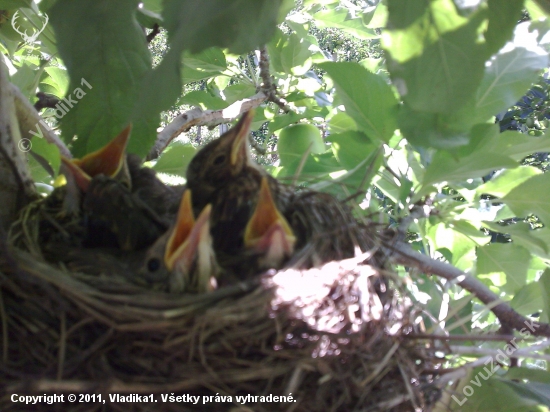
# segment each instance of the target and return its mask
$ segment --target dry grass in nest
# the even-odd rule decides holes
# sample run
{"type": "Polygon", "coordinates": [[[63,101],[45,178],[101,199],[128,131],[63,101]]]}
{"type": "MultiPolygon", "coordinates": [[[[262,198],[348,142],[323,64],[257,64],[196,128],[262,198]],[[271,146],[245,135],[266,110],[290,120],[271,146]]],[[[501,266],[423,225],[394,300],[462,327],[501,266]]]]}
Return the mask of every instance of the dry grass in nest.
{"type": "MultiPolygon", "coordinates": [[[[108,393],[154,395],[158,401],[153,410],[310,411],[401,411],[430,410],[425,394],[433,377],[432,373],[439,363],[429,345],[402,336],[415,330],[415,313],[400,293],[384,290],[385,280],[392,277],[356,259],[328,263],[320,268],[301,271],[292,269],[265,274],[249,282],[222,288],[209,294],[180,296],[147,290],[123,280],[69,272],[42,261],[28,252],[14,248],[0,260],[0,312],[2,332],[2,364],[0,372],[4,395],[0,400],[1,410],[28,410],[24,404],[13,404],[9,394],[80,393],[103,393],[106,404],[63,404],[62,410],[152,410],[146,403],[127,404],[109,402],[108,393]],[[237,396],[289,396],[294,402],[238,402],[237,396]],[[199,404],[162,402],[161,394],[201,396],[199,404]],[[231,396],[229,402],[203,404],[203,396],[231,396]]],[[[50,404],[33,405],[33,410],[53,410],[50,404]]]]}

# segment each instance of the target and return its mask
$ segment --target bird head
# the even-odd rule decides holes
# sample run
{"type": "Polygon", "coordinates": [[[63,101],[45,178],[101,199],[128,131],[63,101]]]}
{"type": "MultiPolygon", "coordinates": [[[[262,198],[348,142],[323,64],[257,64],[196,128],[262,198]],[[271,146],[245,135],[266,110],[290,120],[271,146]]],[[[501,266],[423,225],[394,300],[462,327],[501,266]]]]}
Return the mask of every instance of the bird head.
{"type": "MultiPolygon", "coordinates": [[[[218,138],[208,144],[198,152],[190,162],[187,172],[187,181],[190,187],[196,188],[195,193],[206,200],[213,192],[222,187],[230,180],[241,173],[248,167],[258,167],[251,157],[249,146],[247,140],[249,134],[251,121],[254,116],[254,111],[250,110],[244,114],[236,125],[218,138]]],[[[204,204],[200,200],[198,204],[204,204]]]]}
{"type": "Polygon", "coordinates": [[[175,293],[188,292],[196,292],[200,293],[212,290],[216,287],[215,277],[218,272],[218,267],[215,259],[210,232],[210,222],[211,205],[207,205],[195,221],[191,201],[191,190],[186,190],[181,201],[175,225],[150,248],[146,255],[145,263],[139,273],[150,282],[168,281],[169,291],[175,293]]]}
{"type": "Polygon", "coordinates": [[[123,181],[130,187],[130,179],[125,158],[125,153],[129,138],[132,126],[128,125],[124,130],[106,145],[98,150],[88,154],[80,159],[69,159],[62,157],[62,163],[65,169],[65,174],[70,176],[76,184],[83,192],[87,192],[89,184],[92,178],[100,174],[123,181]]]}
{"type": "Polygon", "coordinates": [[[263,176],[256,207],[245,229],[244,236],[244,244],[247,249],[252,251],[260,256],[259,263],[262,268],[279,268],[283,261],[293,253],[296,238],[289,224],[285,218],[277,208],[273,199],[267,178],[263,176]]]}

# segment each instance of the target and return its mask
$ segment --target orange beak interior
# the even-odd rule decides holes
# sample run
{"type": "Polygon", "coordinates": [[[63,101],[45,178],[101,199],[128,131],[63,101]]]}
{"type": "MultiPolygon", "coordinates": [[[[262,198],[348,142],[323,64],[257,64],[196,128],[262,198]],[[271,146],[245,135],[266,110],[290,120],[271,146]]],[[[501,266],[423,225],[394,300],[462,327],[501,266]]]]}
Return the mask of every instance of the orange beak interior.
{"type": "Polygon", "coordinates": [[[102,148],[87,155],[80,159],[73,159],[72,162],[86,173],[88,176],[93,177],[99,174],[103,174],[110,177],[114,177],[121,169],[124,163],[125,159],[124,157],[132,126],[128,125],[123,131],[110,142],[102,148]]]}
{"type": "Polygon", "coordinates": [[[266,236],[270,236],[274,231],[274,227],[281,229],[284,234],[287,241],[293,245],[295,241],[295,236],[287,221],[277,208],[272,197],[267,178],[265,176],[262,180],[258,201],[254,212],[246,227],[244,235],[244,243],[246,247],[252,247],[262,243],[262,239],[266,236]]]}

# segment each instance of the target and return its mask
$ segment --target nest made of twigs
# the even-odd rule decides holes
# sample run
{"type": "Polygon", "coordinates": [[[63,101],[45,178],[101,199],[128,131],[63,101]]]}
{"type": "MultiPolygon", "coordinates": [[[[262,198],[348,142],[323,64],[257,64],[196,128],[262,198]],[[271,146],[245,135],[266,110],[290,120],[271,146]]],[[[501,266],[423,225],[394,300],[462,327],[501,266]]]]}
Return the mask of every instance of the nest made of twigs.
{"type": "MultiPolygon", "coordinates": [[[[270,411],[397,411],[430,410],[426,395],[435,370],[438,362],[430,345],[402,337],[416,329],[413,319],[416,315],[410,303],[392,288],[397,285],[388,272],[364,263],[365,257],[329,263],[315,269],[270,271],[252,280],[200,295],[176,295],[148,290],[122,279],[74,273],[43,261],[34,254],[13,247],[0,260],[0,312],[2,331],[2,364],[0,376],[5,385],[0,410],[25,408],[10,401],[10,393],[79,393],[156,394],[155,410],[199,410],[270,411]],[[201,396],[199,404],[162,402],[161,394],[187,395],[201,396]],[[292,402],[266,402],[264,398],[249,398],[243,405],[236,396],[291,396],[292,402]]],[[[105,410],[130,410],[129,405],[108,402],[105,410]]],[[[100,410],[96,404],[72,405],[73,410],[100,410]]],[[[134,403],[131,410],[151,410],[146,404],[134,403]]],[[[51,410],[51,405],[42,404],[36,409],[51,410]]],[[[67,404],[62,410],[71,410],[67,404]]]]}

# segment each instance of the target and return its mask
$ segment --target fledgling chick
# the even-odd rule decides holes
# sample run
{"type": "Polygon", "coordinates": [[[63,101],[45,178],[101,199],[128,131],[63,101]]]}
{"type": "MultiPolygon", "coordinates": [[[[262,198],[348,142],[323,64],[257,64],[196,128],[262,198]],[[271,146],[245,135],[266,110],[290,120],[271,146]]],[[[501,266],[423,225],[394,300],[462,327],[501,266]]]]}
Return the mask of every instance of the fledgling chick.
{"type": "Polygon", "coordinates": [[[259,269],[280,268],[283,262],[293,254],[296,238],[286,219],[280,212],[274,202],[267,179],[264,177],[261,182],[261,186],[256,207],[245,229],[244,236],[244,246],[249,251],[253,251],[258,260],[257,266],[259,269]]]}
{"type": "Polygon", "coordinates": [[[176,223],[166,234],[159,238],[147,252],[143,266],[139,271],[139,275],[150,282],[156,283],[166,280],[170,293],[202,293],[216,289],[216,278],[220,271],[215,257],[210,230],[211,205],[206,205],[195,221],[192,207],[190,190],[186,190],[181,200],[176,223]]]}

